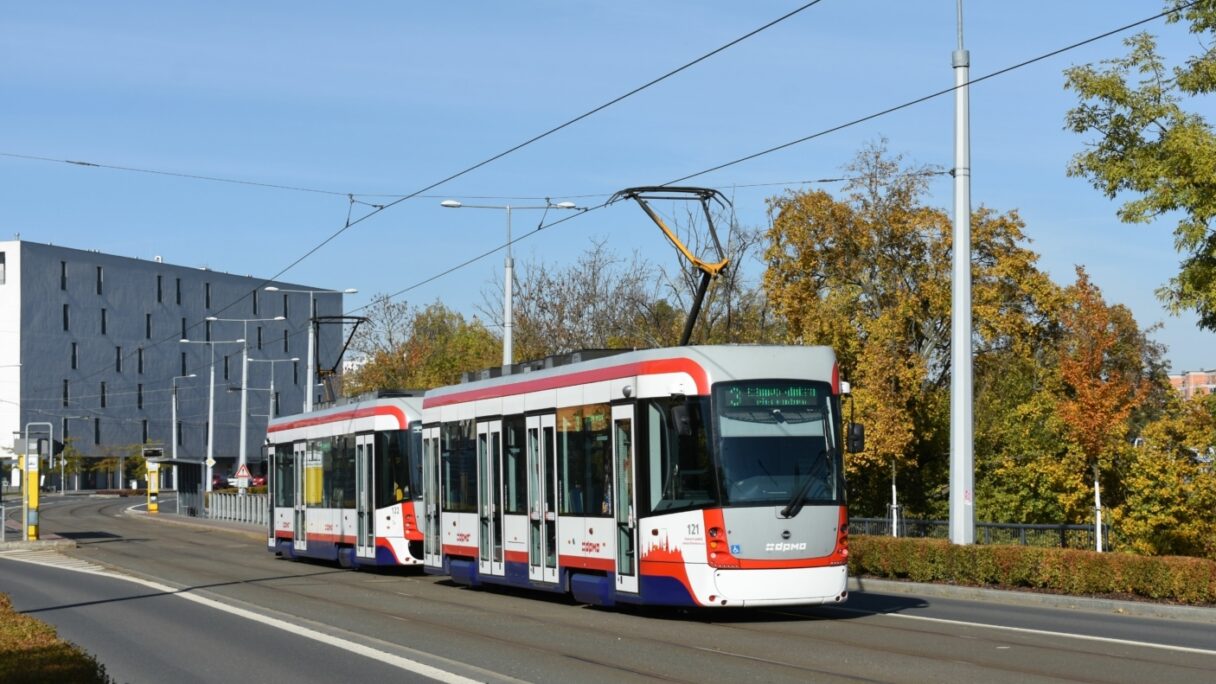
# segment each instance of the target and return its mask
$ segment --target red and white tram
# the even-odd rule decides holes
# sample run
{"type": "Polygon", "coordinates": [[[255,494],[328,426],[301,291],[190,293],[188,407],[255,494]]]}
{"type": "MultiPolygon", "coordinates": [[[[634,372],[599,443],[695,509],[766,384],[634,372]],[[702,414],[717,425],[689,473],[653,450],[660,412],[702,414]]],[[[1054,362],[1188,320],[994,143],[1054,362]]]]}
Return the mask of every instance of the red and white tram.
{"type": "Polygon", "coordinates": [[[513,374],[427,391],[422,407],[423,549],[425,569],[469,585],[492,583],[571,593],[580,601],[604,605],[620,603],[704,606],[790,605],[841,602],[847,598],[847,530],[839,372],[830,348],[795,346],[694,346],[628,352],[551,367],[516,367],[513,374]]]}
{"type": "Polygon", "coordinates": [[[268,541],[269,549],[289,558],[303,557],[338,561],[344,565],[416,565],[422,563],[422,531],[415,522],[415,506],[421,499],[420,477],[421,397],[399,396],[403,393],[383,393],[375,398],[362,399],[314,412],[276,418],[269,423],[267,439],[270,463],[271,514],[268,541]]]}

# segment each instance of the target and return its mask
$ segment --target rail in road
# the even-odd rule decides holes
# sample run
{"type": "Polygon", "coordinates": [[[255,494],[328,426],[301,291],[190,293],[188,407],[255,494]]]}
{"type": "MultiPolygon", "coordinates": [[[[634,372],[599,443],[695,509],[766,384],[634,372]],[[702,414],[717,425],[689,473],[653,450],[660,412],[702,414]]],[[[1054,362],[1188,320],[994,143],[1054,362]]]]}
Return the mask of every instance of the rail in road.
{"type": "MultiPolygon", "coordinates": [[[[47,510],[47,526],[80,543],[70,556],[159,583],[176,593],[200,597],[386,652],[415,654],[415,659],[461,677],[476,671],[476,679],[539,681],[794,681],[963,681],[1210,682],[1216,679],[1216,632],[1210,625],[1100,613],[872,592],[855,593],[844,607],[746,611],[600,610],[546,595],[456,588],[444,579],[413,572],[351,572],[333,566],[281,560],[264,551],[264,540],[226,530],[174,525],[123,514],[130,502],[67,502],[47,510]]],[[[265,652],[262,657],[277,659],[291,654],[265,652]]]]}

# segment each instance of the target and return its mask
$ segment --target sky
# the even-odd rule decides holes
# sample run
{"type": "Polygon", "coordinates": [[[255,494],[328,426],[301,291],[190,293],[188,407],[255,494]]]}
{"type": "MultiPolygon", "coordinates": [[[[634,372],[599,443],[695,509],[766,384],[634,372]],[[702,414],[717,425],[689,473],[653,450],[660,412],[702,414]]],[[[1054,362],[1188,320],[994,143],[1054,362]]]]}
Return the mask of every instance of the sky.
{"type": "MultiPolygon", "coordinates": [[[[649,1],[519,2],[206,2],[7,2],[0,30],[0,235],[41,242],[336,289],[359,288],[345,303],[351,311],[388,292],[416,306],[438,301],[471,316],[502,276],[501,251],[426,284],[419,283],[506,242],[505,210],[440,208],[447,197],[470,204],[534,206],[549,198],[594,207],[624,187],[663,184],[953,86],[951,55],[957,41],[955,0],[825,0],[628,98],[501,158],[344,228],[348,221],[462,171],[627,93],[790,12],[806,2],[649,1]],[[69,159],[141,171],[72,165],[69,159]],[[144,171],[242,181],[221,182],[144,171]]],[[[1063,89],[1063,69],[1121,55],[1129,31],[971,87],[972,205],[1019,212],[1041,268],[1066,285],[1083,265],[1109,302],[1125,304],[1167,349],[1173,372],[1216,368],[1216,334],[1196,329],[1194,315],[1170,316],[1153,293],[1178,271],[1171,216],[1149,225],[1122,225],[1113,202],[1064,169],[1087,141],[1063,128],[1075,96],[1063,89]]],[[[767,198],[807,187],[839,192],[840,184],[800,182],[837,177],[860,149],[881,140],[909,163],[953,167],[954,95],[948,95],[681,183],[714,187],[731,196],[739,225],[764,228],[767,198]]],[[[964,6],[964,36],[975,78],[1153,15],[1164,7],[1156,0],[972,0],[964,6]]],[[[679,258],[635,205],[621,202],[536,232],[542,211],[512,211],[516,260],[566,266],[598,239],[620,254],[638,253],[656,264],[674,268],[679,258]]],[[[1146,24],[1171,60],[1199,51],[1199,42],[1180,24],[1146,24]]],[[[942,175],[930,180],[928,203],[951,209],[953,181],[942,175]]],[[[1190,102],[1190,108],[1216,121],[1212,99],[1190,102]]]]}

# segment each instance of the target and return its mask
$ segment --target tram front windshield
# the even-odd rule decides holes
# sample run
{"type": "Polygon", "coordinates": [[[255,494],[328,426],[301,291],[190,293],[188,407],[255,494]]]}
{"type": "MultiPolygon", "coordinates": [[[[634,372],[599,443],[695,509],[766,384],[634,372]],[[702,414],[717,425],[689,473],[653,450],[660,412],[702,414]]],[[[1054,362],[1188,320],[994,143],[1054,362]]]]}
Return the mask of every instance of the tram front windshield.
{"type": "Polygon", "coordinates": [[[834,426],[839,422],[834,415],[830,387],[827,383],[799,381],[775,380],[715,384],[713,391],[717,453],[721,470],[723,505],[772,505],[789,506],[820,503],[840,503],[842,499],[841,457],[834,426]]]}

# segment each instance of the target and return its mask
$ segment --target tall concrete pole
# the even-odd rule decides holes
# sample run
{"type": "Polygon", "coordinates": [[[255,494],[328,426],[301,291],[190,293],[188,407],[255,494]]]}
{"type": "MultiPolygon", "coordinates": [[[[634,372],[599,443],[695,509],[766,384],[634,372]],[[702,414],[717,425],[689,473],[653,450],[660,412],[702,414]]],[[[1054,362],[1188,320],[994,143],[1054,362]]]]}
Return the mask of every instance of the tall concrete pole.
{"type": "Polygon", "coordinates": [[[504,336],[502,365],[507,368],[513,361],[513,261],[511,247],[511,205],[506,205],[507,231],[507,241],[504,274],[504,336]]]}
{"type": "Polygon", "coordinates": [[[951,415],[949,495],[950,540],[956,544],[973,544],[975,539],[973,441],[972,313],[971,305],[970,163],[969,140],[969,53],[963,46],[962,0],[957,0],[957,48],[952,55],[956,86],[955,131],[953,265],[951,363],[951,415]]]}

